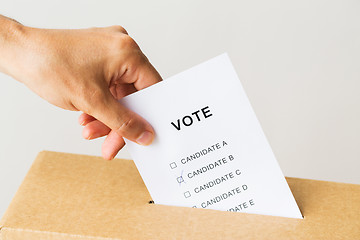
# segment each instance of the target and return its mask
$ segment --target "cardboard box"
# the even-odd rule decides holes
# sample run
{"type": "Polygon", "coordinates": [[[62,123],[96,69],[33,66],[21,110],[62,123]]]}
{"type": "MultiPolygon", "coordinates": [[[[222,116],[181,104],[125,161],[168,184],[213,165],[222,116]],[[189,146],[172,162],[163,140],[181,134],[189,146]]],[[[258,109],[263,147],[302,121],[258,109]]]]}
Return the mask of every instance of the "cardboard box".
{"type": "Polygon", "coordinates": [[[132,160],[115,159],[109,162],[97,157],[50,152],[41,152],[34,163],[0,223],[0,240],[65,240],[89,240],[158,239],[285,239],[349,239],[353,240],[360,239],[360,185],[347,184],[290,178],[286,178],[305,218],[295,219],[250,214],[157,205],[149,203],[151,198],[132,160]]]}

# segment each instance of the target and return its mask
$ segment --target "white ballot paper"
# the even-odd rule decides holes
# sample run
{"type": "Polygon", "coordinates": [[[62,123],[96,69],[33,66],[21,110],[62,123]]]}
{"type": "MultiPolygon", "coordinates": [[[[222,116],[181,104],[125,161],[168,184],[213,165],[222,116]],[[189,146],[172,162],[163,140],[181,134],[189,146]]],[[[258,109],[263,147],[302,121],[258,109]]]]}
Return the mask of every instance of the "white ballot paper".
{"type": "Polygon", "coordinates": [[[154,142],[149,146],[141,146],[133,142],[126,140],[127,147],[146,185],[155,204],[159,204],[261,214],[297,218],[303,218],[274,155],[227,54],[223,54],[154,85],[123,98],[120,102],[147,120],[153,126],[156,135],[154,142]]]}

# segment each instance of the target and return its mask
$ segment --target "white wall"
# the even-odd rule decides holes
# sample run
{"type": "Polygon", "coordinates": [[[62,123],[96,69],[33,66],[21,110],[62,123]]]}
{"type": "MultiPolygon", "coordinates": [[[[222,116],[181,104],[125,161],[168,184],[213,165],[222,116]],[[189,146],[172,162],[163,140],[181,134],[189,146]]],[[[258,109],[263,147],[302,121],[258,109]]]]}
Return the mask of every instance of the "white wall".
{"type": "MultiPolygon", "coordinates": [[[[34,0],[30,1],[1,0],[0,13],[16,19],[24,24],[44,28],[78,28],[119,24],[124,26],[137,41],[154,65],[165,78],[226,51],[230,56],[285,175],[296,177],[354,183],[360,183],[360,7],[360,2],[355,0],[314,0],[292,1],[285,0],[233,1],[186,0],[178,1],[161,0],[153,1],[113,1],[65,0],[58,1],[34,0]]],[[[37,153],[44,149],[57,151],[100,155],[101,140],[88,142],[81,138],[81,129],[76,122],[79,113],[69,112],[54,107],[42,100],[23,86],[5,75],[0,75],[0,107],[1,111],[0,130],[0,217],[6,209],[37,153]]],[[[124,150],[117,156],[129,158],[129,154],[124,150]]]]}

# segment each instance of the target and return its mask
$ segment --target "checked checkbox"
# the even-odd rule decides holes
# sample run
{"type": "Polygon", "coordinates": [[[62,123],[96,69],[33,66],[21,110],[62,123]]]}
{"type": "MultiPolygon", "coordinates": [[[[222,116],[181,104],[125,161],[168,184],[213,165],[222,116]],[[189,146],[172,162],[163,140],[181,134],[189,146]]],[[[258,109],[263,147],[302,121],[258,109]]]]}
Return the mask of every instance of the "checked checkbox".
{"type": "Polygon", "coordinates": [[[184,180],[182,176],[181,176],[177,178],[177,182],[180,183],[184,182],[184,180]]]}

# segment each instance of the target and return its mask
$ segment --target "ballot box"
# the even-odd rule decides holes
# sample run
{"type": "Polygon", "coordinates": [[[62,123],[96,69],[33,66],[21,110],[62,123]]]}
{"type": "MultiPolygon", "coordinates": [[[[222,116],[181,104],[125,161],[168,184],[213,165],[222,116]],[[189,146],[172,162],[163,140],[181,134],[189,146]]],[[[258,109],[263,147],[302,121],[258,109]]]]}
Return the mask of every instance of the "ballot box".
{"type": "Polygon", "coordinates": [[[109,162],[97,157],[44,151],[39,154],[7,210],[0,223],[0,240],[83,240],[96,240],[155,239],[159,240],[184,239],[282,239],[319,239],[324,240],[341,239],[360,240],[360,185],[348,184],[292,178],[287,178],[288,183],[305,219],[286,218],[236,212],[228,212],[195,208],[174,207],[154,204],[132,160],[115,159],[109,162]]]}

